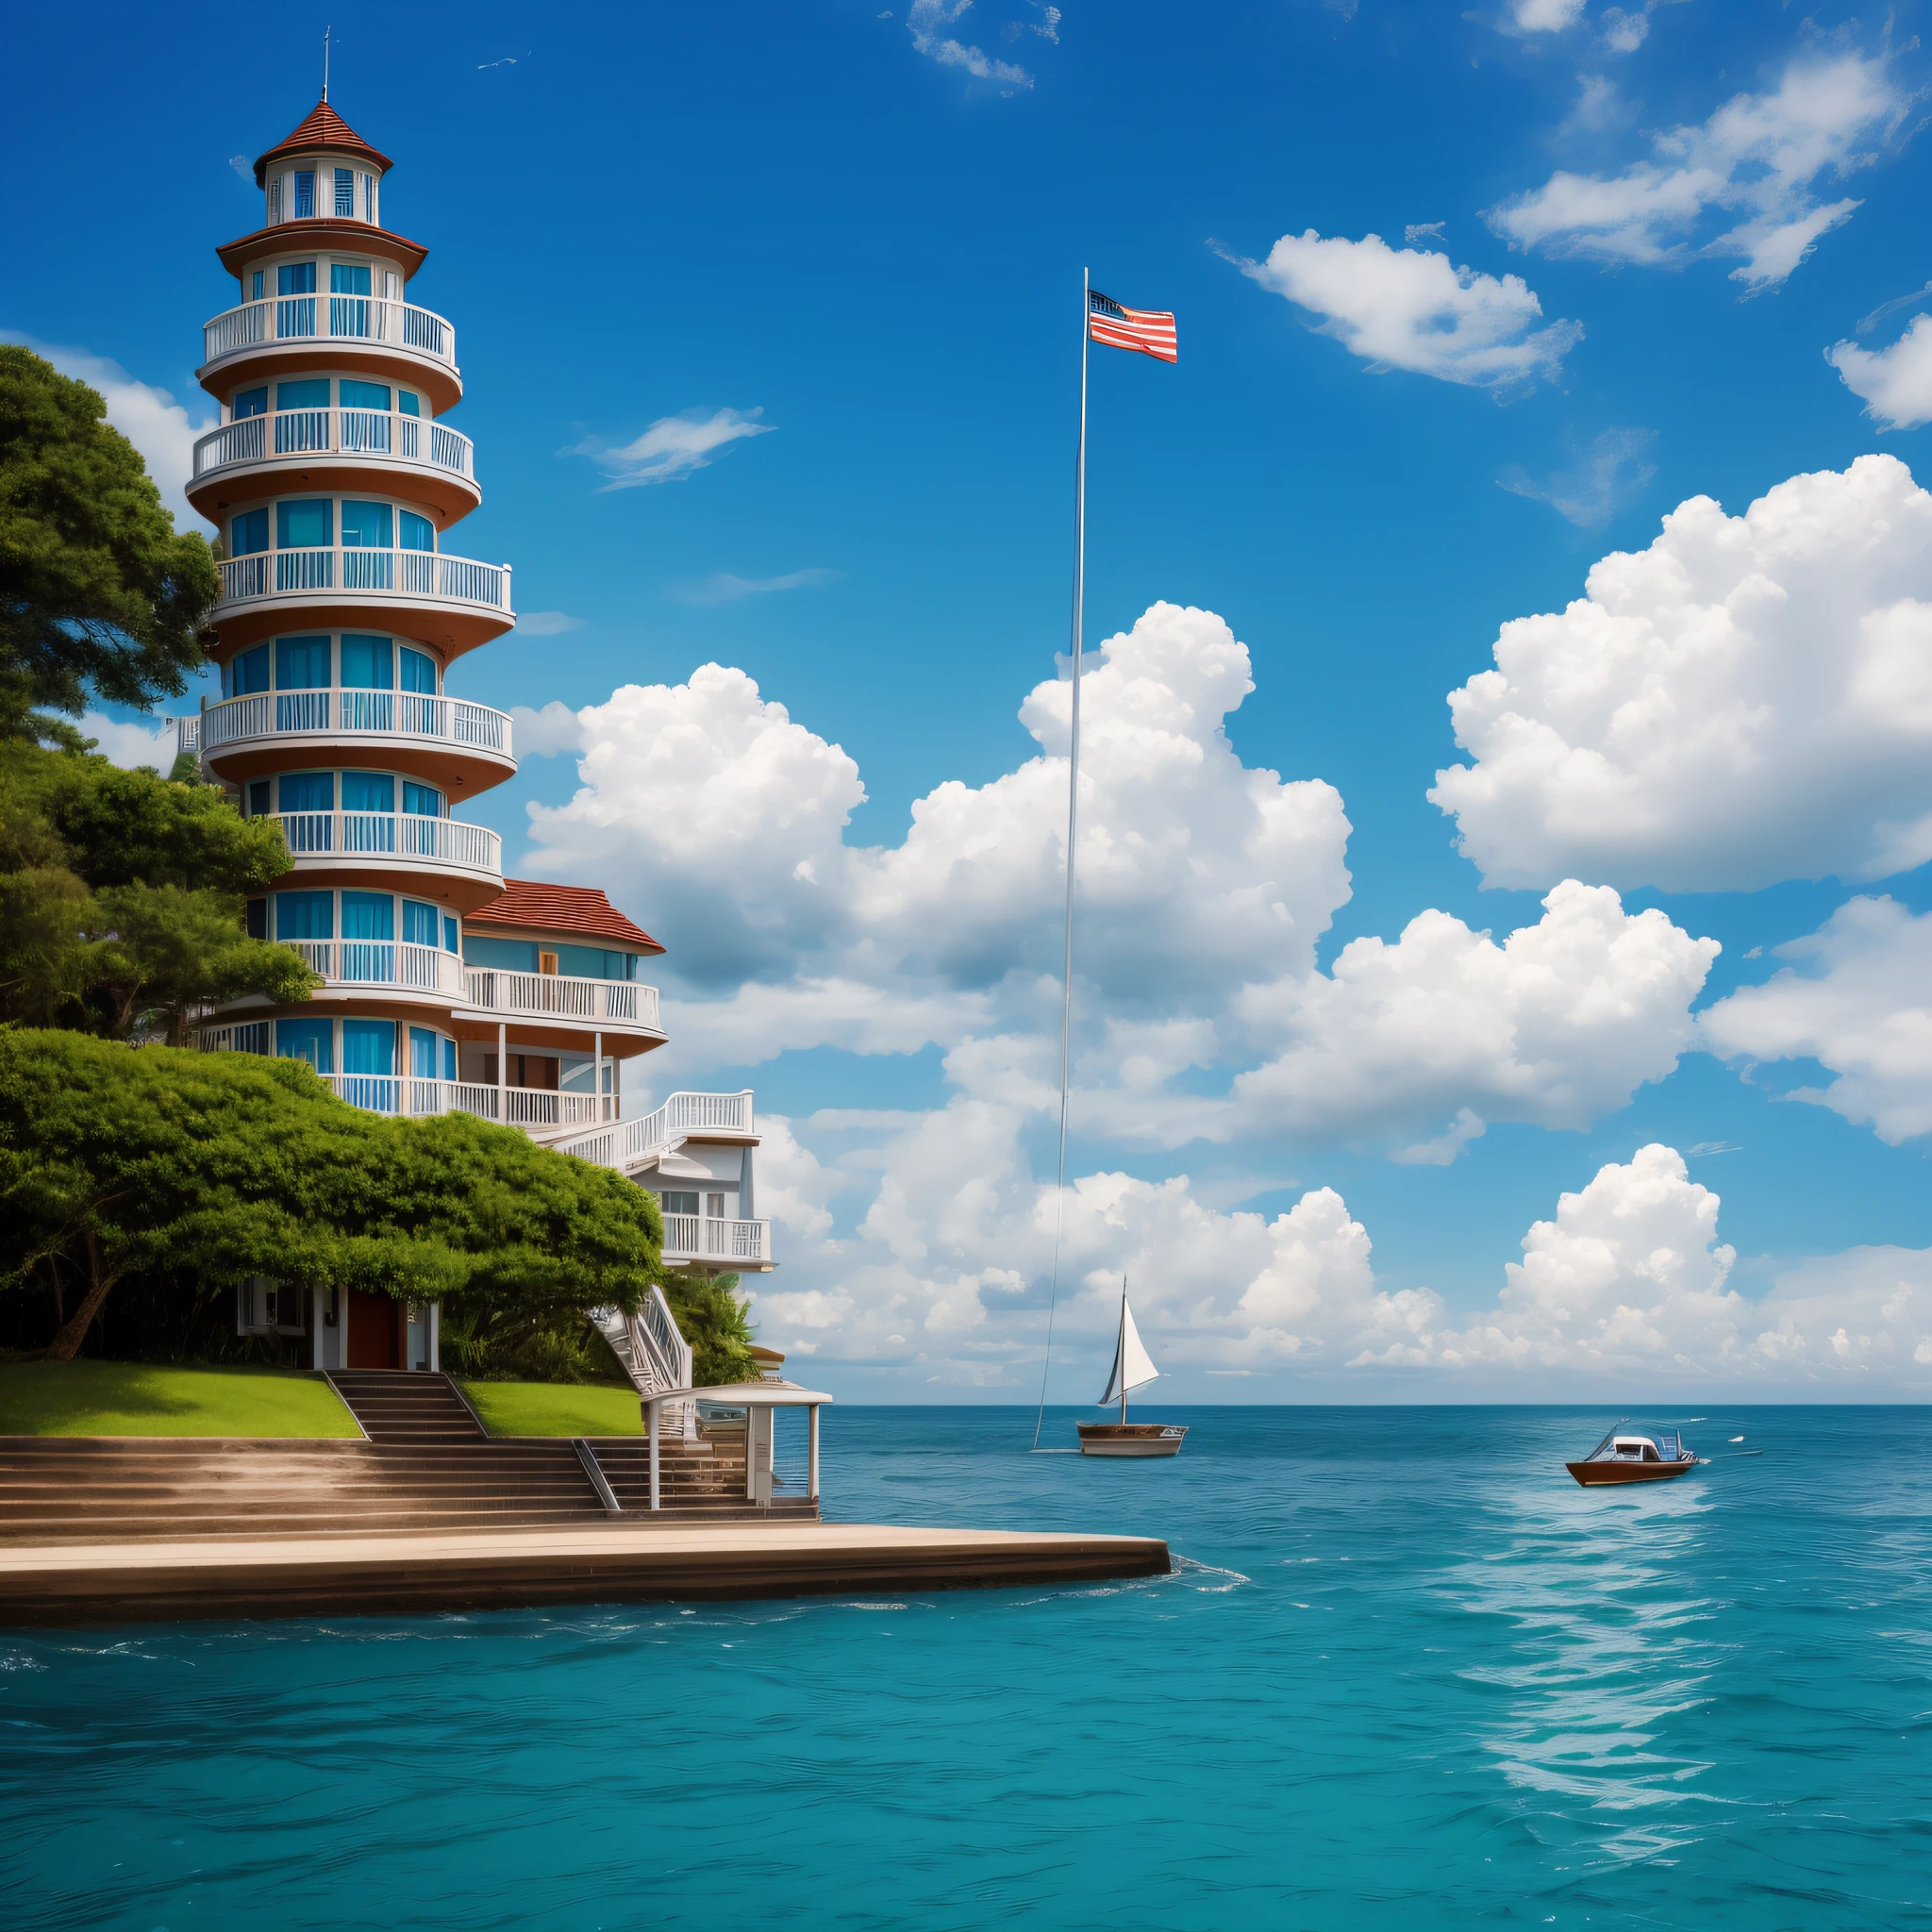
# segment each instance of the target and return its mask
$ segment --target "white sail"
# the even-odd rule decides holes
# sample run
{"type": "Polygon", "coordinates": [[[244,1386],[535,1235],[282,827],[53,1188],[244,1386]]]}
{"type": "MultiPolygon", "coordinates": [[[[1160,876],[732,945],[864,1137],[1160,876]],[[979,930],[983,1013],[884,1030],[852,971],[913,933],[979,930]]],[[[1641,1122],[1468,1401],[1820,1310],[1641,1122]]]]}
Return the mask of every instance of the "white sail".
{"type": "Polygon", "coordinates": [[[1098,1406],[1108,1406],[1121,1399],[1124,1391],[1132,1391],[1158,1377],[1160,1373],[1151,1359],[1140,1337],[1132,1315],[1124,1296],[1122,1307],[1122,1320],[1115,1358],[1106,1391],[1098,1400],[1098,1406]]]}

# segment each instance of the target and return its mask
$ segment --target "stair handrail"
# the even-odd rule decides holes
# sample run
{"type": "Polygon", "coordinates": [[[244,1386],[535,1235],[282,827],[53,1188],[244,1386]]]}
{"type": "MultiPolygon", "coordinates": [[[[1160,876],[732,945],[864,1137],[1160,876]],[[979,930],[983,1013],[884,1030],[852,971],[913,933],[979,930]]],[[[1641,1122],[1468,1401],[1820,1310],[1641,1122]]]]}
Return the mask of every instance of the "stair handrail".
{"type": "MultiPolygon", "coordinates": [[[[659,1286],[653,1283],[635,1316],[608,1305],[591,1310],[591,1318],[643,1399],[691,1387],[693,1354],[679,1328],[659,1286]]],[[[695,1436],[694,1406],[687,1401],[663,1406],[662,1419],[688,1441],[695,1436]]]]}

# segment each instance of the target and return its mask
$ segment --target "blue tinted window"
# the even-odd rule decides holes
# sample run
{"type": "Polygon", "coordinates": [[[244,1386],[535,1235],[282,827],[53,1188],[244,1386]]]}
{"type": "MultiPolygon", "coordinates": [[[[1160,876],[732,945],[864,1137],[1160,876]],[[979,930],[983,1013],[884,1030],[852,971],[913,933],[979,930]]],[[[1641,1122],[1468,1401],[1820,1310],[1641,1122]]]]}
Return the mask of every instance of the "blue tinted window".
{"type": "Polygon", "coordinates": [[[403,903],[403,938],[406,942],[435,947],[438,941],[440,912],[437,907],[406,899],[403,903]]]}
{"type": "Polygon", "coordinates": [[[248,789],[247,816],[261,816],[271,813],[272,783],[268,778],[250,782],[248,789]]]}
{"type": "Polygon", "coordinates": [[[326,688],[330,683],[330,641],[325,636],[277,639],[275,645],[275,680],[278,691],[326,688]]]}
{"type": "Polygon", "coordinates": [[[262,299],[264,291],[264,275],[262,270],[255,270],[252,275],[252,299],[258,301],[262,299]]]}
{"type": "Polygon", "coordinates": [[[425,1029],[411,1027],[409,1035],[410,1058],[410,1072],[413,1077],[434,1079],[437,1075],[437,1035],[425,1029]]]}
{"type": "Polygon", "coordinates": [[[265,507],[241,513],[231,520],[232,555],[238,557],[267,550],[269,546],[269,511],[265,507]]]}
{"type": "Polygon", "coordinates": [[[307,1060],[318,1073],[333,1073],[332,1022],[321,1019],[304,1018],[276,1022],[276,1054],[280,1056],[307,1060]]]}
{"type": "Polygon", "coordinates": [[[341,683],[344,688],[390,690],[393,688],[393,653],[391,641],[387,638],[345,633],[341,640],[341,683]]]}
{"type": "Polygon", "coordinates": [[[333,172],[334,200],[334,212],[337,219],[348,220],[354,218],[355,211],[353,170],[337,167],[333,172]]]}
{"type": "MultiPolygon", "coordinates": [[[[296,295],[314,292],[316,288],[316,264],[312,261],[280,265],[277,270],[277,291],[280,296],[296,295]]],[[[312,176],[298,176],[298,180],[306,178],[312,182],[312,176]]]]}
{"type": "Polygon", "coordinates": [[[628,956],[621,952],[563,944],[558,947],[559,972],[565,975],[624,981],[630,976],[628,956]]]}
{"type": "Polygon", "coordinates": [[[435,549],[435,527],[429,520],[413,512],[404,510],[399,513],[401,532],[400,547],[406,550],[428,552],[435,549]]]}
{"type": "Polygon", "coordinates": [[[344,1074],[392,1075],[394,1072],[396,1027],[393,1022],[348,1019],[342,1022],[342,1058],[344,1074]]]}
{"type": "Polygon", "coordinates": [[[231,413],[233,420],[240,420],[266,413],[268,406],[268,391],[266,385],[237,393],[232,401],[231,413]]]}
{"type": "Polygon", "coordinates": [[[339,382],[339,397],[341,407],[369,410],[388,411],[391,407],[391,391],[387,385],[344,378],[339,382]]]}
{"type": "Polygon", "coordinates": [[[397,394],[397,407],[400,412],[418,417],[421,413],[419,399],[416,394],[406,390],[398,390],[397,394]]]}
{"type": "Polygon", "coordinates": [[[443,915],[443,949],[453,955],[458,954],[460,950],[459,929],[458,919],[449,915],[443,915]]]}
{"type": "Polygon", "coordinates": [[[333,936],[332,895],[326,891],[283,891],[273,894],[275,912],[275,936],[278,941],[328,939],[333,936]]]}
{"type": "Polygon", "coordinates": [[[269,646],[265,644],[239,655],[233,661],[231,669],[232,696],[242,696],[268,691],[270,677],[269,646]]]}
{"type": "Polygon", "coordinates": [[[346,940],[390,941],[393,939],[393,904],[391,895],[358,891],[345,891],[341,894],[342,937],[346,940]]]}
{"type": "Polygon", "coordinates": [[[454,1082],[457,1078],[457,1050],[455,1041],[445,1038],[442,1042],[443,1079],[454,1082]]]}
{"type": "Polygon", "coordinates": [[[328,377],[286,381],[276,384],[276,407],[278,410],[326,408],[330,401],[328,377]]]}
{"type": "Polygon", "coordinates": [[[281,549],[328,546],[332,543],[333,506],[329,499],[308,499],[280,502],[276,507],[277,542],[281,549]]]}
{"type": "MultiPolygon", "coordinates": [[[[405,780],[403,787],[403,811],[408,814],[434,817],[440,815],[442,804],[441,794],[436,789],[405,780]]],[[[435,944],[434,935],[425,943],[435,944]]]]}
{"type": "Polygon", "coordinates": [[[330,289],[332,293],[369,295],[372,291],[371,270],[368,265],[336,263],[331,266],[330,289]]]}
{"type": "Polygon", "coordinates": [[[387,774],[345,772],[341,775],[342,810],[349,811],[391,813],[394,809],[394,778],[387,774]]]}
{"type": "Polygon", "coordinates": [[[436,692],[436,675],[434,660],[428,655],[404,647],[400,652],[400,688],[406,691],[432,695],[436,692]]]}
{"type": "Polygon", "coordinates": [[[342,544],[346,547],[368,547],[387,549],[393,547],[391,507],[386,504],[344,499],[341,505],[342,544]]]}
{"type": "Polygon", "coordinates": [[[464,935],[463,956],[467,964],[496,970],[534,973],[538,970],[538,947],[535,942],[464,935]]]}
{"type": "Polygon", "coordinates": [[[334,776],[329,773],[283,774],[278,783],[279,812],[322,812],[334,810],[334,776]]]}
{"type": "MultiPolygon", "coordinates": [[[[312,217],[315,212],[315,175],[313,171],[297,171],[293,177],[295,185],[295,216],[299,219],[312,217]]],[[[312,289],[313,264],[304,264],[309,271],[311,277],[308,287],[312,289]]]]}

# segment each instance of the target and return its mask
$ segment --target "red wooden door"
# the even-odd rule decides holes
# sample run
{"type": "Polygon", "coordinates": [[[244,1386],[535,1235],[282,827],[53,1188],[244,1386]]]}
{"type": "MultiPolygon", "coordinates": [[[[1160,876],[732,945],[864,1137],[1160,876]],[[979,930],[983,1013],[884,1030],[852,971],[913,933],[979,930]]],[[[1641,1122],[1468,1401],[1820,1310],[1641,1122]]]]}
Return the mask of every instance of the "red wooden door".
{"type": "Polygon", "coordinates": [[[402,1367],[398,1339],[400,1306],[388,1297],[353,1289],[348,1291],[348,1339],[347,1366],[352,1369],[396,1369],[402,1367]]]}

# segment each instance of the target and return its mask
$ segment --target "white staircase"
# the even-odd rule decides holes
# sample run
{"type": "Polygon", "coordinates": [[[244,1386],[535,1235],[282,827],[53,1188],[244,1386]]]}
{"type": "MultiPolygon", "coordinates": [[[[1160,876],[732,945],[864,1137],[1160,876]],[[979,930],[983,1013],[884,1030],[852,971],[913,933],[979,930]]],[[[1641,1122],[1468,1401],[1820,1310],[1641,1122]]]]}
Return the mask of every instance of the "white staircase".
{"type": "MultiPolygon", "coordinates": [[[[660,1289],[654,1284],[636,1316],[627,1316],[612,1306],[591,1310],[591,1318],[642,1398],[691,1387],[693,1354],[678,1328],[660,1289]]],[[[696,1438],[695,1404],[687,1400],[664,1404],[660,1411],[660,1426],[689,1441],[696,1438]]]]}

